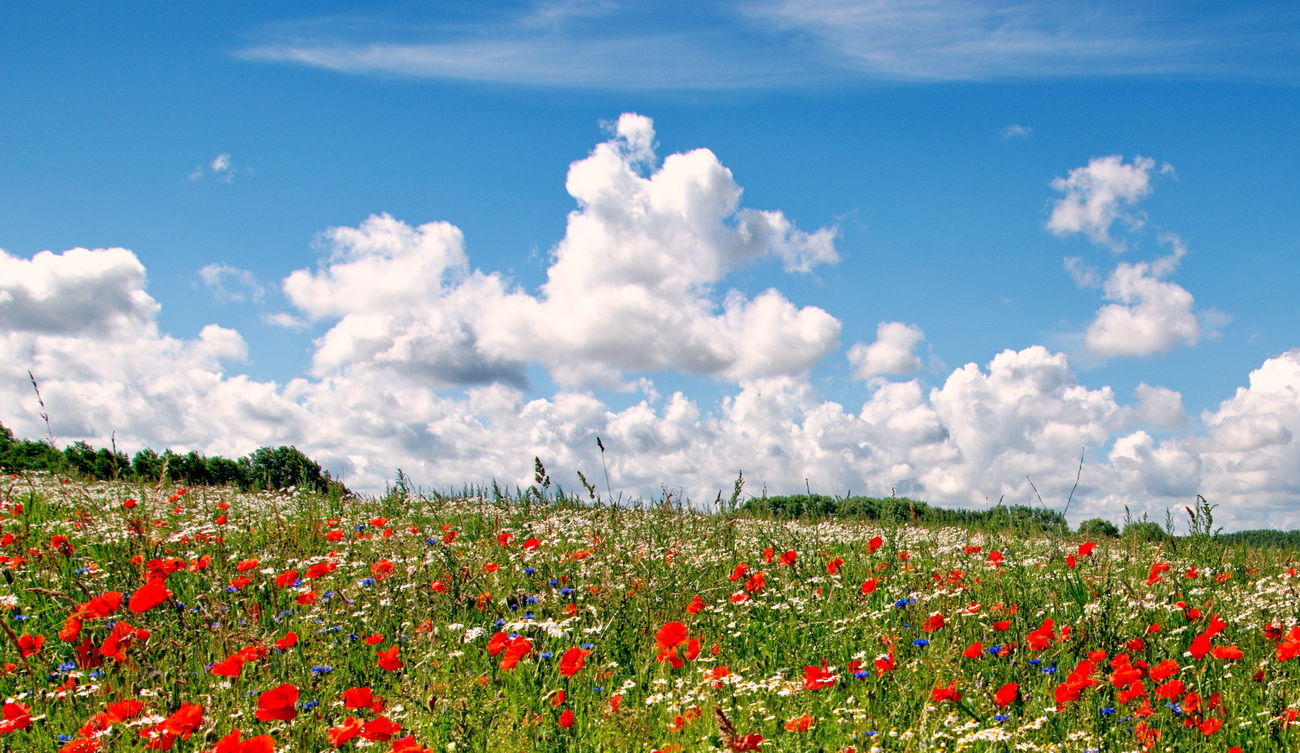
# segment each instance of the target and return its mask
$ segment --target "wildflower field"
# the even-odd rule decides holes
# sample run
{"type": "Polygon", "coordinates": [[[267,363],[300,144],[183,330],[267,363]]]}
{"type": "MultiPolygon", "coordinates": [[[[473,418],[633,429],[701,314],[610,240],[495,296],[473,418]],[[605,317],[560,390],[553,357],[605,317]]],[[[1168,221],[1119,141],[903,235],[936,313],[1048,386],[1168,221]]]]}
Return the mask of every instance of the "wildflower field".
{"type": "Polygon", "coordinates": [[[837,522],[773,522],[724,513],[700,514],[662,504],[639,510],[558,500],[532,490],[510,500],[472,495],[421,497],[401,491],[376,500],[191,488],[76,483],[34,474],[9,478],[0,490],[0,602],[2,612],[0,749],[25,753],[160,750],[236,753],[351,750],[405,753],[428,751],[1279,751],[1300,749],[1300,638],[1297,571],[1282,553],[1225,546],[1206,536],[1150,545],[1130,539],[1051,540],[1006,533],[837,522]]]}

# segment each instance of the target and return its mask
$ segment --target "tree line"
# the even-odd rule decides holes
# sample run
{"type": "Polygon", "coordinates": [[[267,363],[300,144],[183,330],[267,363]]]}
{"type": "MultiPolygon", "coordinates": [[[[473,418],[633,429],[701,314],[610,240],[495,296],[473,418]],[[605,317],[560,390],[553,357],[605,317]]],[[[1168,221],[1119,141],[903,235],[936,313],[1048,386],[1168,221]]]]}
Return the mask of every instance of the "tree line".
{"type": "Polygon", "coordinates": [[[1070,529],[1063,514],[1051,510],[1020,505],[998,505],[985,510],[951,509],[933,506],[923,501],[893,496],[883,498],[863,496],[840,498],[815,494],[756,497],[748,500],[743,507],[747,511],[776,518],[794,519],[803,517],[852,518],[879,521],[885,523],[972,526],[980,526],[1006,530],[1025,530],[1044,533],[1066,533],[1070,529]]]}
{"type": "Polygon", "coordinates": [[[303,453],[292,446],[262,447],[247,455],[233,460],[220,456],[206,456],[193,451],[183,454],[167,449],[160,453],[151,448],[142,449],[129,457],[124,453],[104,448],[96,448],[83,441],[74,442],[61,450],[48,442],[15,438],[12,431],[0,422],[0,472],[40,471],[106,481],[123,480],[144,483],[165,482],[193,485],[232,486],[242,490],[279,489],[294,486],[326,494],[349,494],[347,488],[303,453]]]}

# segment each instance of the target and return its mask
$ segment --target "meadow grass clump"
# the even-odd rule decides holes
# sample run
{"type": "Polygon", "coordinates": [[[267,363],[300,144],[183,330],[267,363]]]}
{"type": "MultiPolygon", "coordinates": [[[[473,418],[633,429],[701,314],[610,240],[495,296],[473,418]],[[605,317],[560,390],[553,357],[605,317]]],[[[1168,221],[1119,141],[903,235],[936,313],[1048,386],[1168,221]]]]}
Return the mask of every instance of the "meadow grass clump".
{"type": "Polygon", "coordinates": [[[543,472],[537,485],[517,493],[472,489],[456,495],[419,495],[401,483],[380,499],[116,483],[79,484],[33,474],[10,477],[0,504],[0,603],[5,613],[0,662],[0,749],[35,753],[158,750],[240,753],[275,751],[878,751],[1293,750],[1300,746],[1294,726],[1300,704],[1300,577],[1283,552],[1223,545],[1210,535],[1177,541],[1028,535],[1022,531],[828,518],[809,520],[695,512],[669,503],[633,509],[578,501],[550,490],[543,472]]]}

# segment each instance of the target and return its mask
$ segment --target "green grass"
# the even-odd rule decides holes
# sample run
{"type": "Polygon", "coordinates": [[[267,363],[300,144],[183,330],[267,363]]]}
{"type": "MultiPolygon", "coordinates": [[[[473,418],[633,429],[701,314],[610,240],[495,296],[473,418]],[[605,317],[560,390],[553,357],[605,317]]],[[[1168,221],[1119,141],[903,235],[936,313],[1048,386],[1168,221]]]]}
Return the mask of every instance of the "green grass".
{"type": "MultiPolygon", "coordinates": [[[[176,751],[210,751],[237,727],[245,739],[269,734],[276,751],[333,751],[329,730],[382,716],[398,725],[411,750],[458,751],[730,750],[763,737],[759,751],[1142,750],[1141,729],[1157,751],[1294,750],[1300,742],[1285,720],[1300,704],[1300,660],[1278,661],[1280,637],[1296,624],[1300,582],[1282,553],[1191,539],[1155,544],[1112,538],[1080,557],[1081,540],[1037,539],[997,531],[826,521],[814,523],[692,513],[664,505],[638,509],[586,507],[529,493],[525,499],[422,497],[400,490],[381,500],[339,500],[307,494],[240,493],[223,489],[87,485],[29,476],[11,479],[3,495],[0,596],[7,608],[0,688],[12,717],[29,708],[29,726],[0,735],[0,750],[40,753],[75,745],[89,719],[115,701],[138,698],[144,708],[94,737],[104,751],[144,750],[148,731],[188,703],[202,706],[201,723],[169,742],[176,751]],[[113,590],[126,597],[112,616],[83,618],[81,633],[102,663],[92,668],[59,633],[78,604],[113,590]],[[1144,699],[1121,702],[1111,661],[1123,653],[1140,669],[1151,715],[1138,716],[1144,699]],[[169,559],[182,565],[164,579],[171,597],[144,612],[131,611],[129,598],[169,559]],[[260,694],[288,683],[299,690],[292,721],[257,719],[260,694]],[[497,631],[527,637],[532,650],[509,670],[487,649],[497,631]],[[97,652],[117,621],[149,631],[116,661],[97,652]],[[1188,654],[1214,614],[1225,622],[1209,645],[1240,647],[1241,660],[1188,654]],[[1164,699],[1145,669],[1173,660],[1185,691],[1164,699]],[[681,622],[700,650],[688,661],[689,643],[662,653],[656,634],[670,622],[681,622]],[[343,692],[365,686],[383,700],[383,710],[344,708],[343,692]],[[1091,680],[1058,707],[1058,688],[1091,657],[1091,680]],[[328,562],[333,572],[281,588],[277,576],[328,562]],[[212,674],[207,668],[245,650],[250,657],[236,678],[212,674]],[[591,651],[576,675],[562,676],[559,657],[576,646],[591,651]],[[835,677],[819,690],[805,684],[806,667],[823,668],[835,677]],[[377,651],[398,645],[401,670],[378,667],[377,651]],[[1014,681],[1019,693],[1005,708],[994,704],[994,692],[1014,681]],[[1051,619],[1053,639],[1031,650],[1030,635],[1051,619]],[[960,700],[935,700],[933,691],[955,681],[960,700]],[[746,594],[748,575],[762,571],[766,586],[746,594]],[[299,643],[281,652],[273,645],[292,631],[299,643]],[[19,648],[40,636],[45,644],[25,658],[19,648]],[[1170,565],[1157,581],[1148,577],[1155,562],[1170,565]],[[977,640],[983,648],[973,659],[962,654],[977,640]],[[875,670],[892,651],[895,669],[875,670]],[[730,578],[741,562],[750,568],[746,577],[730,578]],[[65,536],[72,552],[50,542],[65,536]]],[[[339,748],[388,752],[395,743],[357,736],[339,748]]]]}

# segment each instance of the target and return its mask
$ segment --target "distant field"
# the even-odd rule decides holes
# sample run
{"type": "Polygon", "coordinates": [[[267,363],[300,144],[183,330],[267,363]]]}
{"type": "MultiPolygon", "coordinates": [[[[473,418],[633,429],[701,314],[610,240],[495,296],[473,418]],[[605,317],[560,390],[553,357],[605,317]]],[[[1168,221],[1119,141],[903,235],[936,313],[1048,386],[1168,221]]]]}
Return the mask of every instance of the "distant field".
{"type": "Polygon", "coordinates": [[[1285,553],[1192,537],[1151,544],[1129,538],[1041,538],[969,528],[771,520],[734,512],[705,515],[664,505],[632,510],[553,499],[537,487],[511,499],[423,497],[397,491],[378,501],[288,492],[243,493],[217,488],[63,482],[50,476],[19,474],[0,485],[0,603],[5,608],[0,749],[25,752],[162,750],[243,753],[278,751],[904,751],[1285,751],[1300,748],[1300,577],[1285,553]]]}

